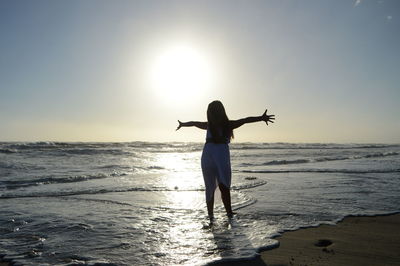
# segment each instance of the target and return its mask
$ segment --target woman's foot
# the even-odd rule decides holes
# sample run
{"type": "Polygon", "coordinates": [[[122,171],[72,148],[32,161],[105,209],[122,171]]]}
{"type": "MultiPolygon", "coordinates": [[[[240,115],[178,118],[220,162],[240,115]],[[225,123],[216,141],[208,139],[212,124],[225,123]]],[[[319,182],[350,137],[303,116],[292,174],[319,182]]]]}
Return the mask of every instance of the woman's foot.
{"type": "Polygon", "coordinates": [[[208,217],[209,219],[209,224],[212,225],[213,225],[214,221],[214,216],[210,216],[208,217]]]}
{"type": "Polygon", "coordinates": [[[232,217],[238,213],[232,211],[227,213],[228,218],[231,218],[229,219],[234,218],[232,217]]]}

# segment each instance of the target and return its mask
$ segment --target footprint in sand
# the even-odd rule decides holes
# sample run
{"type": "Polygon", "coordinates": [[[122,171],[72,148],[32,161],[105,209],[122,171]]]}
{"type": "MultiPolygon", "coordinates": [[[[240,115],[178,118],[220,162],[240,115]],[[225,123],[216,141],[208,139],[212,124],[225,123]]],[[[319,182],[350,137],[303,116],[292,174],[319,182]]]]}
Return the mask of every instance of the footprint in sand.
{"type": "Polygon", "coordinates": [[[331,240],[327,239],[321,239],[317,241],[314,245],[318,247],[327,247],[331,245],[332,244],[334,243],[331,240]]]}

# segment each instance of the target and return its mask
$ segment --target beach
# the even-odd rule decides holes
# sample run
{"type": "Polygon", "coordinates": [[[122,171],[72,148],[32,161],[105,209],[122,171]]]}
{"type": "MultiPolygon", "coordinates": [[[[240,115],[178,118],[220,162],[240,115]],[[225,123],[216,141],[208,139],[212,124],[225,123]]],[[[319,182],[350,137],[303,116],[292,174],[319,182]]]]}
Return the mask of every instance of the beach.
{"type": "Polygon", "coordinates": [[[393,231],[385,220],[393,216],[370,218],[374,216],[399,213],[400,191],[400,145],[339,144],[251,143],[230,143],[233,174],[231,191],[232,208],[238,214],[231,220],[226,217],[220,194],[216,194],[214,226],[209,226],[206,212],[204,183],[200,167],[203,143],[67,143],[37,142],[31,143],[0,143],[0,260],[21,265],[69,265],[73,264],[92,265],[98,264],[123,265],[205,265],[209,263],[238,261],[258,257],[260,250],[269,250],[261,255],[257,263],[324,265],[331,262],[335,265],[352,265],[340,262],[345,254],[358,263],[354,258],[361,256],[372,262],[368,256],[376,256],[378,262],[385,260],[397,262],[387,253],[393,245],[388,244],[393,231]],[[311,233],[317,230],[338,230],[354,219],[361,219],[346,226],[351,233],[311,233]],[[315,247],[313,243],[325,239],[332,241],[331,245],[315,247]],[[384,248],[363,246],[371,242],[384,248]],[[307,254],[308,262],[301,255],[306,251],[315,253],[307,254]],[[369,218],[344,218],[350,215],[369,218]],[[289,247],[285,239],[292,236],[296,241],[289,239],[289,247]],[[337,238],[342,235],[356,240],[337,238]],[[367,235],[364,231],[372,231],[375,235],[367,235]],[[371,224],[364,229],[364,220],[371,224]],[[374,236],[379,240],[365,238],[374,236]],[[356,237],[353,231],[360,232],[356,237]]]}
{"type": "Polygon", "coordinates": [[[280,241],[280,246],[274,249],[262,252],[260,257],[254,260],[218,263],[217,265],[266,265],[270,266],[287,265],[325,265],[329,266],[340,265],[356,266],[357,265],[400,265],[400,213],[395,215],[364,217],[347,217],[336,225],[323,225],[313,228],[307,228],[285,233],[276,239],[280,241]]]}

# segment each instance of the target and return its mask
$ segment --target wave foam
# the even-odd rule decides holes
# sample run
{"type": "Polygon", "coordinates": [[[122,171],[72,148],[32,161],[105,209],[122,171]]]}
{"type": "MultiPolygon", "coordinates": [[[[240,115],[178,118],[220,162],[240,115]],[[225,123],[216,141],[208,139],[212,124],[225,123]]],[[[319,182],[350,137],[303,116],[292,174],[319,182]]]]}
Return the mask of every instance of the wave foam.
{"type": "Polygon", "coordinates": [[[37,185],[55,184],[68,183],[81,182],[96,179],[101,179],[116,175],[118,174],[114,173],[110,175],[101,174],[85,175],[72,176],[64,177],[57,177],[51,176],[34,179],[26,180],[10,180],[0,181],[0,184],[5,186],[8,189],[16,189],[24,187],[39,186],[37,185]]]}
{"type": "Polygon", "coordinates": [[[361,170],[339,169],[300,169],[296,170],[241,170],[237,172],[248,173],[338,173],[355,174],[359,174],[378,173],[396,173],[400,172],[400,169],[385,169],[379,170],[381,169],[361,170]]]}
{"type": "MultiPolygon", "coordinates": [[[[205,191],[204,187],[183,189],[176,190],[175,188],[163,187],[159,187],[150,186],[146,187],[132,187],[128,188],[124,187],[118,188],[114,188],[106,189],[108,188],[96,189],[89,189],[70,191],[41,192],[37,192],[29,193],[25,192],[19,193],[6,193],[0,194],[0,199],[18,198],[39,197],[56,197],[73,196],[82,195],[101,194],[112,193],[135,192],[160,192],[175,191],[179,192],[188,191],[205,191]]],[[[239,184],[231,187],[232,191],[237,191],[242,190],[249,189],[261,186],[266,184],[268,182],[262,181],[258,181],[256,182],[252,182],[239,184]]],[[[70,182],[78,182],[74,180],[83,180],[83,181],[91,179],[107,178],[108,176],[104,175],[102,176],[91,176],[89,179],[88,176],[76,177],[76,179],[72,178],[70,182]]],[[[30,186],[35,184],[28,183],[24,185],[18,184],[18,187],[30,186]]],[[[57,182],[61,181],[69,183],[69,179],[62,180],[57,180],[57,182]]],[[[14,181],[9,181],[7,182],[11,183],[14,181]]]]}
{"type": "Polygon", "coordinates": [[[343,160],[360,159],[377,158],[381,158],[391,156],[396,156],[400,154],[397,152],[387,152],[385,153],[381,152],[379,153],[375,153],[358,156],[349,156],[345,157],[345,156],[323,157],[311,159],[302,158],[298,159],[290,160],[274,160],[263,163],[256,164],[254,163],[242,163],[241,166],[260,166],[265,165],[263,166],[276,165],[282,165],[299,164],[314,163],[318,162],[337,161],[343,160]]]}

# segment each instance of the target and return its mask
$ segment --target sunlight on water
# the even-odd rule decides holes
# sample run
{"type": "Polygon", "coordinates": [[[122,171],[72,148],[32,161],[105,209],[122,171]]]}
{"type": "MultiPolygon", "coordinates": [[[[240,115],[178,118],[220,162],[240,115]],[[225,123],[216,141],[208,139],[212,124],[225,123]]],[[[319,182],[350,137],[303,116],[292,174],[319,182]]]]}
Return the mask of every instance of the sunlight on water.
{"type": "MultiPolygon", "coordinates": [[[[195,158],[197,158],[197,154],[179,154],[161,153],[156,155],[154,161],[155,165],[167,170],[167,172],[164,176],[162,185],[172,190],[179,191],[195,190],[204,189],[203,180],[200,168],[200,165],[195,158]]],[[[187,200],[185,195],[181,194],[175,197],[181,197],[187,200]]]]}
{"type": "MultiPolygon", "coordinates": [[[[160,255],[168,264],[199,265],[204,264],[205,260],[204,255],[211,250],[216,250],[217,247],[214,240],[213,235],[209,230],[204,230],[204,226],[208,225],[208,219],[206,213],[205,197],[204,187],[199,160],[200,156],[199,153],[189,153],[181,154],[159,153],[154,158],[154,164],[168,170],[163,176],[159,185],[169,189],[163,192],[163,202],[160,203],[167,208],[166,212],[161,215],[168,221],[168,226],[159,229],[163,232],[164,241],[159,241],[160,255]]],[[[212,252],[206,256],[210,258],[217,255],[212,252]]]]}
{"type": "Polygon", "coordinates": [[[183,160],[183,156],[180,154],[176,154],[172,155],[168,153],[162,153],[156,155],[155,160],[156,165],[157,165],[166,169],[170,170],[179,171],[183,171],[187,166],[187,162],[186,164],[183,160]]]}
{"type": "Polygon", "coordinates": [[[171,208],[184,209],[188,209],[193,210],[205,208],[204,197],[203,193],[199,192],[181,191],[173,191],[171,192],[165,192],[169,201],[169,205],[171,208]]]}
{"type": "Polygon", "coordinates": [[[174,259],[173,259],[177,264],[187,263],[190,261],[193,263],[195,259],[194,252],[197,249],[202,249],[198,246],[202,241],[203,245],[207,242],[207,238],[204,237],[204,233],[201,228],[201,224],[199,221],[198,213],[191,213],[193,214],[179,212],[172,215],[175,216],[174,217],[167,233],[168,241],[164,241],[161,245],[160,249],[170,254],[174,259]],[[174,252],[171,254],[171,250],[174,252]]]}

